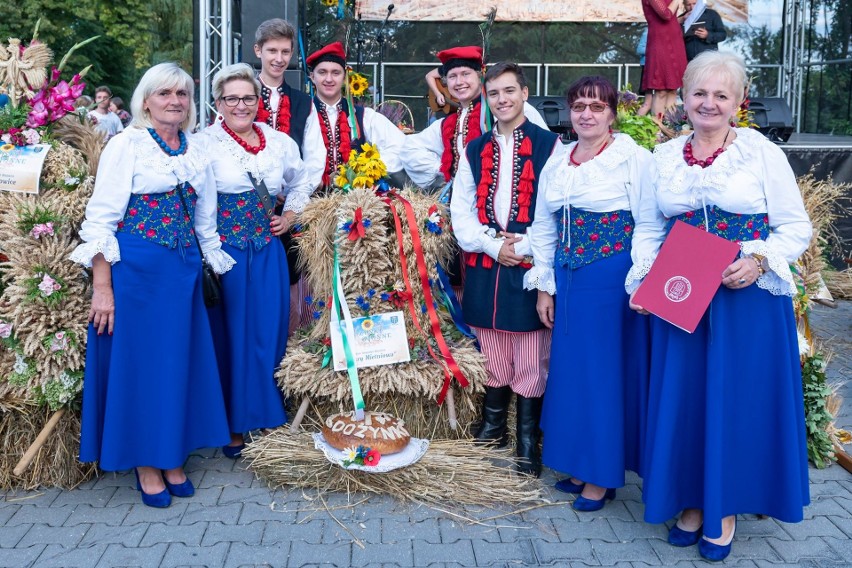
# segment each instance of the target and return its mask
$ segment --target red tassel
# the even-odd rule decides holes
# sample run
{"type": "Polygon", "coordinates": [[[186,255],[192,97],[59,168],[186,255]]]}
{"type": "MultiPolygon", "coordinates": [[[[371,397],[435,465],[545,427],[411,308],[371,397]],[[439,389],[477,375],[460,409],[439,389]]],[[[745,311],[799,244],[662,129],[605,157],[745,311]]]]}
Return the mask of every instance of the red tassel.
{"type": "Polygon", "coordinates": [[[518,152],[518,156],[532,156],[532,143],[530,137],[525,137],[521,143],[518,152]]]}
{"type": "Polygon", "coordinates": [[[445,181],[449,181],[453,176],[452,170],[454,158],[453,147],[455,141],[453,136],[458,119],[458,113],[455,113],[445,118],[441,126],[444,148],[441,159],[441,171],[444,177],[445,181]]]}
{"type": "MultiPolygon", "coordinates": [[[[532,182],[535,178],[533,167],[532,160],[526,160],[521,173],[520,177],[520,181],[525,181],[532,182]]],[[[532,188],[530,187],[529,191],[532,192],[532,188]]],[[[525,141],[529,139],[527,138],[525,141]]]]}
{"type": "Polygon", "coordinates": [[[521,223],[529,223],[530,221],[528,211],[529,207],[519,207],[519,213],[518,211],[517,221],[521,223]]]}
{"type": "Polygon", "coordinates": [[[483,268],[489,269],[492,268],[493,264],[493,260],[489,255],[482,253],[483,260],[482,264],[483,268]]]}
{"type": "Polygon", "coordinates": [[[468,266],[475,267],[476,261],[476,257],[477,257],[476,253],[469,253],[465,252],[464,255],[465,264],[468,266]]]}

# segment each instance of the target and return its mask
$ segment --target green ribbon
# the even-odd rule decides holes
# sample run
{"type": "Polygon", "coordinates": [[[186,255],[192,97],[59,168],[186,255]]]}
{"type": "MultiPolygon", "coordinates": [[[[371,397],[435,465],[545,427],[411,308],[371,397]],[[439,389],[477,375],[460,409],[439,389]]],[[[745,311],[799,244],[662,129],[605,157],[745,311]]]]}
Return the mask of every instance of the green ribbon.
{"type": "Polygon", "coordinates": [[[335,243],[334,253],[333,280],[333,298],[332,325],[337,325],[340,333],[347,366],[347,371],[352,391],[355,410],[356,420],[363,420],[365,405],[360,386],[357,369],[350,341],[354,338],[354,330],[350,313],[345,302],[345,296],[342,283],[337,243],[335,243]],[[344,317],[341,321],[339,313],[344,317]]]}

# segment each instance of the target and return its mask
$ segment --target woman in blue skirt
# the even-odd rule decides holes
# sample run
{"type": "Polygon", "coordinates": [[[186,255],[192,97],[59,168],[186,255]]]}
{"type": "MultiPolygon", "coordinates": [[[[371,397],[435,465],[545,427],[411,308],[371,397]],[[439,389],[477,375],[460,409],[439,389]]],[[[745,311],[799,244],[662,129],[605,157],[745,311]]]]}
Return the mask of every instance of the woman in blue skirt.
{"type": "Polygon", "coordinates": [[[218,198],[218,229],[224,250],[237,261],[237,266],[222,277],[223,303],[213,314],[213,327],[231,434],[231,442],[223,448],[223,453],[230,458],[238,458],[244,446],[244,433],[257,429],[274,428],[287,421],[282,399],[273,374],[285,353],[289,318],[289,275],[285,251],[278,237],[291,227],[297,213],[304,209],[312,191],[297,145],[290,137],[254,120],[257,113],[260,87],[250,66],[236,63],[220,70],[213,79],[213,93],[220,118],[203,133],[211,160],[218,198]],[[267,211],[260,196],[265,190],[269,197],[266,206],[272,206],[285,189],[284,213],[279,216],[267,211]],[[255,189],[251,178],[266,188],[255,189]]]}
{"type": "Polygon", "coordinates": [[[541,424],[544,433],[543,464],[572,475],[556,484],[556,489],[579,495],[573,503],[574,510],[595,511],[615,496],[615,489],[624,485],[625,470],[639,471],[640,441],[644,417],[648,371],[648,322],[629,309],[624,283],[632,264],[650,264],[656,245],[654,229],[644,232],[652,237],[643,241],[635,237],[635,228],[647,224],[656,229],[664,224],[653,198],[656,171],[651,154],[626,135],[613,133],[611,128],[616,115],[617,93],[609,81],[601,77],[585,77],[572,84],[567,94],[573,128],[579,141],[554,154],[543,171],[531,235],[534,266],[524,278],[527,289],[539,289],[538,311],[543,323],[553,329],[552,350],[541,424]]]}
{"type": "Polygon", "coordinates": [[[798,522],[809,499],[804,409],[796,325],[791,298],[796,290],[789,266],[809,245],[812,229],[793,173],[782,151],[755,130],[730,127],[745,94],[746,74],[742,59],[737,55],[712,51],[699,55],[688,66],[684,78],[684,106],[695,132],[656,147],[655,156],[658,167],[657,203],[671,226],[678,219],[740,244],[741,256],[724,270],[722,284],[695,332],[690,334],[652,316],[652,364],[645,454],[643,459],[645,515],[647,522],[663,522],[681,513],[669,534],[669,542],[677,547],[699,543],[699,553],[708,560],[720,560],[729,555],[738,513],[766,514],[787,522],[798,522]]]}
{"type": "Polygon", "coordinates": [[[227,423],[209,321],[202,294],[202,256],[219,273],[225,273],[235,262],[222,251],[215,225],[216,196],[204,150],[189,134],[195,123],[192,78],[174,63],[155,65],[144,74],[132,97],[133,125],[109,141],[100,158],[94,192],[88,204],[80,235],[84,242],[73,251],[71,259],[92,268],[93,286],[82,409],[81,462],[98,461],[104,471],[135,469],[144,504],[157,507],[169,506],[172,496],[189,497],[195,490],[182,469],[189,452],[198,448],[219,445],[228,440],[227,423]]]}

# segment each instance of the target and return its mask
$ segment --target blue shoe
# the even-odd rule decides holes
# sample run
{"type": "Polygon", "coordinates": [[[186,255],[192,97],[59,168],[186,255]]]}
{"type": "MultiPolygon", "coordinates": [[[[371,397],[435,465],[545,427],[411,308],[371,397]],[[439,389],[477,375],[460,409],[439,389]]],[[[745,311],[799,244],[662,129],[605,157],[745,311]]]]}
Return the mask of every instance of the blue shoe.
{"type": "Polygon", "coordinates": [[[727,544],[721,545],[712,543],[705,538],[700,539],[698,545],[700,555],[706,560],[716,562],[721,561],[728,557],[732,547],[732,543],[736,529],[736,520],[734,527],[727,544]]]}
{"type": "Polygon", "coordinates": [[[222,446],[222,454],[231,459],[237,459],[241,457],[241,451],[245,448],[245,444],[241,444],[238,446],[232,446],[228,445],[222,446]]]}
{"type": "Polygon", "coordinates": [[[702,527],[700,527],[694,531],[689,531],[682,529],[676,523],[670,530],[668,536],[668,543],[677,547],[687,547],[696,544],[700,539],[702,532],[702,527]]]}
{"type": "Polygon", "coordinates": [[[167,490],[172,496],[184,498],[193,496],[195,492],[194,486],[188,477],[184,482],[177,484],[173,484],[168,481],[164,474],[163,479],[167,490]]]}
{"type": "Polygon", "coordinates": [[[582,492],[585,486],[585,483],[579,484],[579,485],[572,482],[570,477],[557,482],[553,485],[555,489],[564,493],[574,494],[578,494],[582,492]]]}
{"type": "Polygon", "coordinates": [[[134,470],[135,476],[136,474],[137,488],[141,494],[143,504],[150,507],[159,508],[166,508],[170,506],[171,502],[171,497],[168,490],[166,489],[156,494],[147,494],[142,488],[139,479],[138,471],[134,470]]]}
{"type": "Polygon", "coordinates": [[[594,500],[583,497],[582,495],[578,496],[572,504],[572,508],[577,511],[588,512],[596,511],[602,509],[607,501],[615,499],[616,492],[616,488],[608,488],[601,499],[597,500],[594,500]]]}

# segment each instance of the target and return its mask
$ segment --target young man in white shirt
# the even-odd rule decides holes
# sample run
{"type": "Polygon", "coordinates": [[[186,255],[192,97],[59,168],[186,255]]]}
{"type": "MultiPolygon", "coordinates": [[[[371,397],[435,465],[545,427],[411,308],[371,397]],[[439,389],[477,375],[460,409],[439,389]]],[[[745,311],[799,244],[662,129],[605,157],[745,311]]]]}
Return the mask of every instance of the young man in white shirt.
{"type": "Polygon", "coordinates": [[[114,136],[118,133],[123,131],[124,128],[119,117],[114,113],[109,110],[112,94],[111,90],[106,86],[98,86],[95,91],[95,99],[96,107],[89,112],[88,116],[92,121],[96,129],[104,132],[107,136],[107,140],[114,136]]]}

